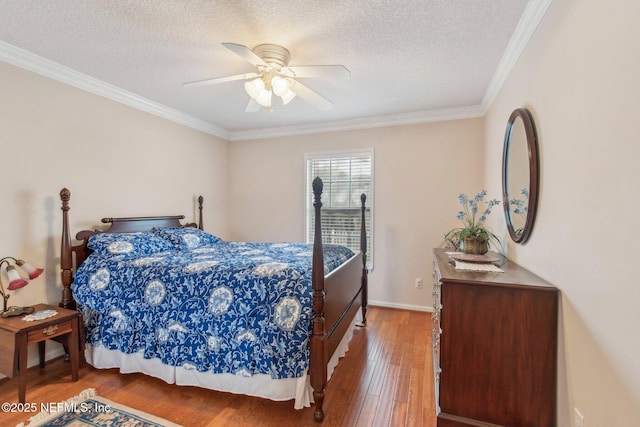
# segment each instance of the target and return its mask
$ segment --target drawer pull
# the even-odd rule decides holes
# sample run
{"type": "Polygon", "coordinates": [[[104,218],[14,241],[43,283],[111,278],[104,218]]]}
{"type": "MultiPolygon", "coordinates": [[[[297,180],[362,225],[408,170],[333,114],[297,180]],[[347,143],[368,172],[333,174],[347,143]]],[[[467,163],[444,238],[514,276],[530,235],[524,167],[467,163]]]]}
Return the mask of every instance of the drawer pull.
{"type": "Polygon", "coordinates": [[[48,327],[43,330],[43,334],[47,336],[50,336],[54,334],[58,331],[59,328],[58,325],[53,325],[48,327]]]}

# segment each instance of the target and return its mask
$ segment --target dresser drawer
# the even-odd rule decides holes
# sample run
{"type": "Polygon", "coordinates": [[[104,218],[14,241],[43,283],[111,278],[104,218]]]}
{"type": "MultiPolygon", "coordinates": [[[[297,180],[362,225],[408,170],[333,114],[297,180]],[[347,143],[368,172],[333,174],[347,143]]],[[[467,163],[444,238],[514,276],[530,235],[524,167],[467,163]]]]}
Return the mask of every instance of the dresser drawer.
{"type": "Polygon", "coordinates": [[[59,323],[54,324],[50,324],[44,327],[28,332],[28,343],[34,343],[66,334],[70,333],[72,330],[72,319],[59,323]]]}

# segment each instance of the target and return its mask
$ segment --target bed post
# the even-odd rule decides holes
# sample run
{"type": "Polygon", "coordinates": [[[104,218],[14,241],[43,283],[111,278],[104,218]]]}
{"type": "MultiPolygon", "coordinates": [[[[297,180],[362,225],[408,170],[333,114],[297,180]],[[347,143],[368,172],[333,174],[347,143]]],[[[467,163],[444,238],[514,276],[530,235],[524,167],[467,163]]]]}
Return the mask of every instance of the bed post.
{"type": "Polygon", "coordinates": [[[199,216],[198,227],[200,230],[204,230],[203,223],[203,197],[201,194],[198,198],[198,204],[199,216]]]}
{"type": "Polygon", "coordinates": [[[361,282],[361,300],[362,322],[357,326],[366,326],[366,316],[368,297],[368,281],[367,258],[367,248],[366,225],[365,219],[366,203],[366,196],[363,192],[361,195],[361,228],[360,247],[363,255],[362,258],[363,264],[361,282]]]}
{"type": "Polygon", "coordinates": [[[313,302],[313,331],[310,343],[310,371],[311,383],[315,405],[314,417],[316,421],[321,422],[324,418],[323,405],[327,380],[327,358],[326,335],[324,312],[325,293],[324,288],[324,266],[321,227],[321,196],[323,189],[323,184],[321,178],[317,177],[313,181],[313,186],[315,217],[312,270],[313,302]]]}
{"type": "Polygon", "coordinates": [[[59,305],[61,307],[76,310],[76,305],[75,301],[72,297],[71,287],[72,279],[72,263],[73,265],[71,238],[70,234],[68,216],[70,195],[70,191],[66,188],[63,188],[60,192],[60,198],[62,202],[63,220],[61,247],[61,253],[60,257],[61,263],[61,279],[63,287],[62,292],[62,299],[59,305]]]}

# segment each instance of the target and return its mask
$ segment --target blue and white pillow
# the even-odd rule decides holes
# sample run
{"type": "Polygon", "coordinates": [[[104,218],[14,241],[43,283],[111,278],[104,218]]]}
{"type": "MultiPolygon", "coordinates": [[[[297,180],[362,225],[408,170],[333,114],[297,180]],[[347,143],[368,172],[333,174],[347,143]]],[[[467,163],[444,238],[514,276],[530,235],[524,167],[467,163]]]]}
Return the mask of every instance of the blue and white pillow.
{"type": "Polygon", "coordinates": [[[209,246],[221,242],[221,239],[197,228],[189,227],[165,227],[161,228],[153,228],[152,232],[161,237],[172,244],[175,249],[182,250],[192,250],[204,246],[209,246]]]}
{"type": "Polygon", "coordinates": [[[138,257],[138,256],[173,250],[173,246],[170,243],[151,232],[137,232],[133,233],[102,233],[96,234],[90,237],[87,244],[88,248],[101,255],[108,256],[120,256],[126,259],[138,257]]]}

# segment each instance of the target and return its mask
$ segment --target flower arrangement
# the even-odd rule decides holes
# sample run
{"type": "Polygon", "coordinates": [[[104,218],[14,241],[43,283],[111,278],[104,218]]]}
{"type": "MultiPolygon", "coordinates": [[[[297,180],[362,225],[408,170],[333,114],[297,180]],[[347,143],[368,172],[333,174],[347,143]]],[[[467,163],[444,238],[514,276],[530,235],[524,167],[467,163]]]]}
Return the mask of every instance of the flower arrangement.
{"type": "Polygon", "coordinates": [[[457,213],[457,218],[462,221],[463,226],[449,231],[445,236],[445,242],[447,246],[464,249],[465,240],[468,238],[474,238],[477,240],[482,240],[486,246],[483,252],[470,251],[473,253],[483,253],[487,251],[491,240],[500,243],[496,235],[489,231],[484,224],[493,207],[500,204],[500,200],[492,199],[485,203],[484,199],[487,193],[486,190],[482,190],[471,198],[464,194],[459,195],[458,199],[463,209],[457,213]],[[484,210],[480,212],[482,206],[484,206],[484,210]]]}

